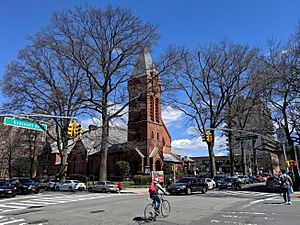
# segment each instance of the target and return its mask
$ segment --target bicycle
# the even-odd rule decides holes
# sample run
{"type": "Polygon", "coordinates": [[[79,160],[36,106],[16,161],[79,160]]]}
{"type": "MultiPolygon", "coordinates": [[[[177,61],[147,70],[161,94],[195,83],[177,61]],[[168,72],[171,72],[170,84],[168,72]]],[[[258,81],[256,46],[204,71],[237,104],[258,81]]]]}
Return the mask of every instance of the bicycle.
{"type": "MultiPolygon", "coordinates": [[[[147,220],[155,220],[155,219],[158,215],[156,211],[155,212],[156,201],[152,199],[149,199],[153,202],[148,204],[147,204],[144,210],[144,218],[147,220]]],[[[165,200],[163,196],[165,195],[161,194],[160,193],[160,198],[161,202],[159,211],[161,215],[165,218],[169,216],[171,210],[171,206],[168,200],[165,200]]]]}

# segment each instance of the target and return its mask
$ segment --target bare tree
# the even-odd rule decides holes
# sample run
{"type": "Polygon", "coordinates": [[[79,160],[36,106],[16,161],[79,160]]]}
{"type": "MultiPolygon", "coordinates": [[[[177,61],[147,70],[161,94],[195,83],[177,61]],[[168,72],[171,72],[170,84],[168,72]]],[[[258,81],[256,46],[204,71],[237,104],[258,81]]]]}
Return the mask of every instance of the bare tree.
{"type": "Polygon", "coordinates": [[[133,70],[134,63],[143,46],[150,47],[157,39],[156,26],[151,24],[142,22],[139,18],[135,17],[129,10],[118,8],[109,7],[103,10],[95,8],[79,8],[69,11],[56,13],[53,19],[54,30],[44,35],[49,37],[48,41],[62,56],[66,57],[80,69],[89,80],[89,96],[83,98],[84,104],[81,106],[100,118],[102,125],[100,152],[100,158],[99,179],[105,180],[107,176],[107,157],[109,130],[110,123],[116,118],[121,117],[126,111],[128,103],[127,82],[133,70]],[[64,43],[59,42],[63,39],[64,43]]]}
{"type": "Polygon", "coordinates": [[[7,165],[8,173],[9,178],[11,178],[13,174],[13,164],[19,155],[21,151],[22,146],[21,143],[22,138],[22,134],[21,130],[11,127],[7,126],[3,126],[1,129],[1,136],[6,138],[5,139],[2,143],[3,143],[3,148],[1,154],[2,167],[7,165]]]}
{"type": "Polygon", "coordinates": [[[249,66],[257,51],[241,44],[234,44],[226,40],[222,42],[205,47],[200,48],[194,52],[188,53],[182,62],[175,67],[169,82],[169,90],[173,95],[169,94],[169,103],[178,109],[182,110],[190,119],[200,133],[204,135],[206,131],[210,131],[213,136],[213,142],[207,143],[210,159],[210,168],[211,176],[216,176],[216,170],[214,148],[214,141],[215,131],[224,121],[224,111],[225,107],[231,99],[243,90],[243,84],[248,75],[249,66]]]}
{"type": "MultiPolygon", "coordinates": [[[[272,116],[275,121],[281,123],[284,129],[289,149],[289,153],[292,159],[296,159],[296,153],[294,147],[294,141],[292,137],[294,135],[296,123],[293,122],[295,117],[299,114],[299,110],[295,110],[295,107],[299,109],[300,95],[297,87],[300,83],[295,78],[296,74],[295,63],[298,60],[294,50],[293,50],[291,42],[287,44],[281,44],[274,41],[269,41],[268,45],[269,47],[269,54],[261,58],[261,59],[264,64],[261,68],[261,73],[267,77],[267,82],[265,84],[265,90],[264,97],[268,103],[272,108],[272,116]]],[[[295,167],[296,189],[298,189],[300,184],[298,169],[295,167]]]]}
{"type": "MultiPolygon", "coordinates": [[[[50,123],[50,133],[48,129],[47,133],[53,141],[57,142],[58,149],[60,153],[62,170],[66,171],[68,140],[67,131],[68,125],[70,121],[70,117],[76,117],[80,110],[80,103],[87,89],[87,80],[82,71],[69,60],[61,54],[60,55],[57,49],[48,44],[48,37],[41,32],[31,38],[31,45],[19,51],[18,58],[9,64],[5,73],[2,86],[4,95],[8,97],[8,101],[5,105],[8,112],[16,114],[32,113],[45,114],[50,117],[45,119],[50,123]]],[[[64,45],[64,40],[60,40],[60,44],[64,45]]],[[[46,118],[40,118],[42,121],[46,118]]]]}

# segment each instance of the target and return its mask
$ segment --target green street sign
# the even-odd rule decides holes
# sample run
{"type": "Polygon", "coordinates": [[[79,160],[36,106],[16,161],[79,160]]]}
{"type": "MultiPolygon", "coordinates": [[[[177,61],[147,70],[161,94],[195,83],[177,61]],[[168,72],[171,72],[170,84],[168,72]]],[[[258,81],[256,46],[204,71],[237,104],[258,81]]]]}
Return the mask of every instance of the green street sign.
{"type": "Polygon", "coordinates": [[[4,120],[4,124],[7,125],[19,127],[29,129],[41,131],[47,130],[47,125],[43,124],[39,124],[35,122],[28,121],[16,119],[15,118],[5,117],[4,120]]]}
{"type": "Polygon", "coordinates": [[[250,135],[248,136],[242,136],[234,138],[238,141],[245,140],[254,140],[258,138],[258,135],[250,135]]]}

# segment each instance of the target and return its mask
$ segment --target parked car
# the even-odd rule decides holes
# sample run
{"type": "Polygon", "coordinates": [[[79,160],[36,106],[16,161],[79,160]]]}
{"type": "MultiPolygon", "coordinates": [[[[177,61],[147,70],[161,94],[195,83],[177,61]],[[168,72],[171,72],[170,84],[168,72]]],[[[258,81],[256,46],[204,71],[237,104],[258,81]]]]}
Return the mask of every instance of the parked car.
{"type": "Polygon", "coordinates": [[[88,191],[91,192],[117,192],[118,190],[118,189],[117,185],[110,181],[100,181],[95,184],[88,187],[88,191]]]}
{"type": "Polygon", "coordinates": [[[50,190],[55,190],[55,187],[57,183],[58,185],[58,181],[54,179],[42,179],[44,180],[40,180],[39,184],[39,188],[41,189],[50,190]]]}
{"type": "Polygon", "coordinates": [[[218,175],[214,177],[213,180],[215,181],[216,185],[216,187],[219,187],[219,183],[225,179],[227,177],[223,175],[218,175]]]}
{"type": "Polygon", "coordinates": [[[39,193],[40,189],[38,187],[38,183],[33,181],[32,179],[28,178],[24,177],[26,178],[13,178],[8,180],[8,183],[13,186],[16,187],[16,193],[19,194],[26,194],[35,193],[35,194],[39,193]]]}
{"type": "Polygon", "coordinates": [[[57,191],[61,191],[59,190],[66,191],[73,191],[77,190],[81,191],[86,190],[86,185],[80,181],[78,180],[67,180],[61,183],[56,184],[55,189],[57,191]]]}
{"type": "Polygon", "coordinates": [[[210,190],[215,188],[216,186],[216,184],[214,180],[209,178],[205,178],[205,181],[208,185],[208,189],[210,190]]]}
{"type": "Polygon", "coordinates": [[[192,192],[197,192],[201,191],[202,193],[206,193],[208,189],[208,184],[206,183],[204,178],[188,177],[184,177],[177,181],[177,182],[170,185],[167,190],[170,194],[183,193],[190,195],[192,192]]]}
{"type": "Polygon", "coordinates": [[[249,176],[249,182],[252,183],[256,183],[257,181],[255,176],[249,176]]]}
{"type": "Polygon", "coordinates": [[[256,182],[261,183],[259,182],[264,182],[265,181],[263,177],[259,175],[257,175],[256,178],[256,182]]]}
{"type": "Polygon", "coordinates": [[[279,177],[269,177],[268,179],[267,177],[266,186],[267,191],[282,192],[281,183],[281,182],[279,177]]]}
{"type": "Polygon", "coordinates": [[[16,195],[16,187],[12,186],[12,185],[5,181],[0,181],[0,197],[15,197],[16,195]]]}
{"type": "Polygon", "coordinates": [[[241,189],[242,184],[239,178],[233,177],[228,177],[226,178],[219,183],[219,189],[226,189],[230,188],[236,190],[241,189]]]}

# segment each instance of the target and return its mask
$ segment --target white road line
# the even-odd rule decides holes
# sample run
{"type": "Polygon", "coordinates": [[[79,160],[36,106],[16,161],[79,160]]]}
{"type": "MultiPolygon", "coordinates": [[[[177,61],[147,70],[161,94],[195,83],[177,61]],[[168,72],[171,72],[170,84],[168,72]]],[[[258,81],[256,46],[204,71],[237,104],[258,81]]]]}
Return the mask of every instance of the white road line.
{"type": "Polygon", "coordinates": [[[52,205],[57,203],[50,202],[52,203],[46,202],[44,202],[36,200],[26,200],[21,202],[24,203],[22,202],[30,204],[31,207],[32,205],[33,204],[37,204],[52,205]]]}
{"type": "Polygon", "coordinates": [[[13,208],[24,209],[27,207],[17,206],[12,206],[5,204],[1,204],[0,207],[5,208],[13,208]]]}
{"type": "Polygon", "coordinates": [[[25,219],[16,219],[18,220],[13,220],[8,222],[0,223],[0,225],[5,225],[14,223],[19,222],[25,221],[25,219]]]}

